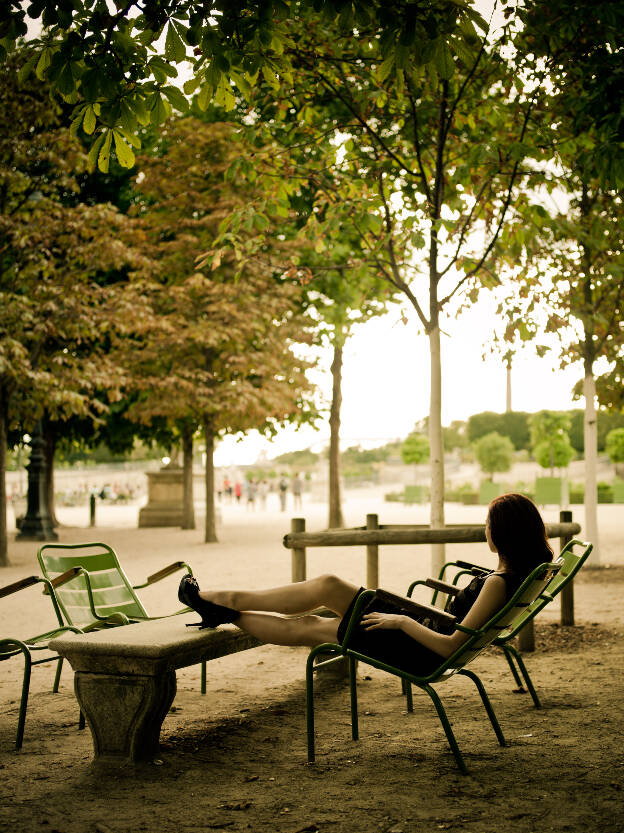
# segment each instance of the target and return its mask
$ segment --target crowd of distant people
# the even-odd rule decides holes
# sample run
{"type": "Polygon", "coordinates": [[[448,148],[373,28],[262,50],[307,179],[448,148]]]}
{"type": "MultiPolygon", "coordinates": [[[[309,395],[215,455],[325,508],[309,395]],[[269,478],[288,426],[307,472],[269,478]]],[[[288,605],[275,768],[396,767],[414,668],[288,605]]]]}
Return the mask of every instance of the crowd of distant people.
{"type": "Polygon", "coordinates": [[[226,475],[217,484],[217,499],[225,503],[232,503],[246,506],[248,510],[255,511],[255,509],[266,510],[269,496],[274,493],[278,496],[280,511],[286,511],[288,494],[292,495],[293,509],[297,510],[302,508],[303,480],[297,472],[290,480],[283,474],[275,484],[265,478],[251,478],[243,480],[236,478],[232,479],[226,475]]]}

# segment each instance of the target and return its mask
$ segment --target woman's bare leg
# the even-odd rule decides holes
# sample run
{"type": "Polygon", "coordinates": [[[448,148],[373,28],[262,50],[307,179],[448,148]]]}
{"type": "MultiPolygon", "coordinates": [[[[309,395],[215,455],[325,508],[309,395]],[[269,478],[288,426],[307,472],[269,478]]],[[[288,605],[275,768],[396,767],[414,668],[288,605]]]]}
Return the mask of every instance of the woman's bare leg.
{"type": "Polygon", "coordinates": [[[337,642],[337,633],[339,618],[329,619],[324,617],[309,615],[291,619],[274,614],[243,612],[236,621],[237,626],[259,639],[263,642],[280,645],[313,647],[325,642],[337,642]]]}
{"type": "MultiPolygon", "coordinates": [[[[323,606],[341,616],[345,613],[359,588],[352,584],[332,575],[323,575],[313,579],[260,591],[200,591],[200,598],[241,611],[267,611],[285,614],[303,613],[323,606]]],[[[286,644],[309,644],[307,643],[282,643],[286,644]]],[[[241,620],[236,620],[239,625],[241,620]]]]}

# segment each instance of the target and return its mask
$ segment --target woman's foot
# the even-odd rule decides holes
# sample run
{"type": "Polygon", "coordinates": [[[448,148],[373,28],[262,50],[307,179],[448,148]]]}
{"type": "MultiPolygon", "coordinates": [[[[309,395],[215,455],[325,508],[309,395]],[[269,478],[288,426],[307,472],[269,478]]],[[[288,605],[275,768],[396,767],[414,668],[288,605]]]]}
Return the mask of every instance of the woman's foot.
{"type": "Polygon", "coordinates": [[[221,624],[235,622],[241,614],[237,610],[202,599],[199,595],[199,586],[196,579],[188,573],[181,580],[178,592],[179,601],[196,611],[202,618],[201,622],[188,626],[197,626],[201,629],[209,627],[214,628],[221,624]]]}

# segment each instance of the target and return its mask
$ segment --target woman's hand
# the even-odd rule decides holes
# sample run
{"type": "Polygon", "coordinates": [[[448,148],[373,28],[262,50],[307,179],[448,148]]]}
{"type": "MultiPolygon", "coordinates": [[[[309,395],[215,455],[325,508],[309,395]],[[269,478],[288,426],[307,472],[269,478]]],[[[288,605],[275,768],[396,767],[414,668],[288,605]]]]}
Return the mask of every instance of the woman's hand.
{"type": "Polygon", "coordinates": [[[362,616],[361,623],[366,630],[379,629],[402,629],[403,624],[406,617],[400,614],[391,614],[379,612],[372,612],[362,616]]]}

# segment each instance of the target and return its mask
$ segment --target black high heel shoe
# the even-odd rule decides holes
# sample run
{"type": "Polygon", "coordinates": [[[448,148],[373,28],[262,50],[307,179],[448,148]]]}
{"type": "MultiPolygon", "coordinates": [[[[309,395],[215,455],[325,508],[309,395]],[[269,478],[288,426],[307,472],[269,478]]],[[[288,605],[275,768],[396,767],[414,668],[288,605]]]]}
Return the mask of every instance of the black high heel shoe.
{"type": "Polygon", "coordinates": [[[215,628],[219,625],[236,621],[241,614],[234,609],[201,599],[199,595],[199,585],[193,576],[186,574],[181,579],[178,592],[178,598],[180,602],[196,611],[202,618],[201,622],[186,625],[193,627],[198,626],[200,630],[208,627],[215,628]]]}

